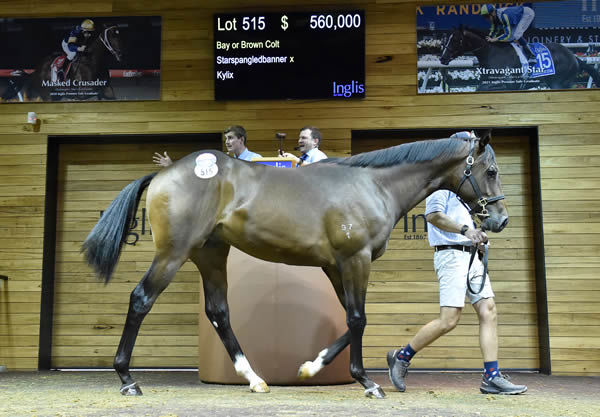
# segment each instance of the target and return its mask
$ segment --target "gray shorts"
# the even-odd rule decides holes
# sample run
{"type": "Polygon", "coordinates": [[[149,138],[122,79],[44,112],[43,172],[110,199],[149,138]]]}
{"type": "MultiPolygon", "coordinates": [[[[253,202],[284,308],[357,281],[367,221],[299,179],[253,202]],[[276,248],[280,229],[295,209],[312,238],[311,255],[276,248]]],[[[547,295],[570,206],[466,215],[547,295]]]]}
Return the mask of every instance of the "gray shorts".
{"type": "MultiPolygon", "coordinates": [[[[434,257],[434,266],[438,279],[440,287],[440,306],[449,307],[464,307],[465,300],[465,296],[469,298],[470,303],[473,304],[484,298],[493,298],[494,296],[488,274],[484,288],[479,294],[474,294],[467,290],[467,274],[470,257],[470,253],[452,249],[435,252],[434,257]]],[[[483,271],[483,265],[476,256],[469,273],[471,286],[475,291],[480,288],[483,271]]]]}

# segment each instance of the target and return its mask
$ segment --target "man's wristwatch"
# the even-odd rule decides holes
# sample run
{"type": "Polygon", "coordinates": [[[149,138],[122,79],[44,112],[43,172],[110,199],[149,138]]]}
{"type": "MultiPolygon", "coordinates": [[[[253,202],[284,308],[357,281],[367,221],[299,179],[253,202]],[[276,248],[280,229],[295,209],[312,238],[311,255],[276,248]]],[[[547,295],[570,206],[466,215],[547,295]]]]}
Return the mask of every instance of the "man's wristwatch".
{"type": "Polygon", "coordinates": [[[465,235],[466,231],[470,228],[469,227],[468,225],[463,225],[460,231],[461,236],[462,235],[465,235]]]}

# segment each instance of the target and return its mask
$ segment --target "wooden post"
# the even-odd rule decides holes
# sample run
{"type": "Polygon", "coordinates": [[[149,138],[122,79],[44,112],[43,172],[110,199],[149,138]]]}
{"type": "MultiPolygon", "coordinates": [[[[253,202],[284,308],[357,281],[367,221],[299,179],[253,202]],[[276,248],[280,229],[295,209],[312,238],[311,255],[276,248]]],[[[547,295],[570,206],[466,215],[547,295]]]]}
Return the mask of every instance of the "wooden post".
{"type": "MultiPolygon", "coordinates": [[[[7,281],[8,279],[8,277],[4,275],[0,275],[0,289],[4,288],[3,287],[2,281],[7,281]]],[[[0,372],[4,372],[7,370],[6,366],[2,365],[0,365],[0,372]]]]}

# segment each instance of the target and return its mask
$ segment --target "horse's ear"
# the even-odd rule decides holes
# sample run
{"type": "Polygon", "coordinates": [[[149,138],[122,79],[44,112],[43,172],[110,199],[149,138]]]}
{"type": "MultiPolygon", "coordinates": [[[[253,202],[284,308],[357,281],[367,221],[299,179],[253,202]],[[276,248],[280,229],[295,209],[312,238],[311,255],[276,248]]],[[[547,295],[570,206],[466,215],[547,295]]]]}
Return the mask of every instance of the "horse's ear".
{"type": "Polygon", "coordinates": [[[492,134],[491,136],[492,129],[487,129],[477,134],[480,139],[479,145],[480,145],[481,150],[484,150],[485,146],[491,141],[492,134]]]}

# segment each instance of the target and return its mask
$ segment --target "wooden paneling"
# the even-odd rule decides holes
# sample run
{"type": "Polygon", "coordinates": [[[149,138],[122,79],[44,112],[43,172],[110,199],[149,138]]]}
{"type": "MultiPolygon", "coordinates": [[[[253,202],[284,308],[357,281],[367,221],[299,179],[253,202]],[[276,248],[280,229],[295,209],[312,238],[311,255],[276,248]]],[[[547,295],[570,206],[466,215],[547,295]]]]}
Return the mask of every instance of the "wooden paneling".
{"type": "MultiPolygon", "coordinates": [[[[351,129],[462,128],[468,126],[539,126],[542,213],[533,213],[528,208],[529,172],[519,171],[523,164],[518,155],[500,151],[511,220],[510,228],[494,238],[492,277],[498,296],[501,326],[535,326],[532,289],[528,284],[533,270],[532,250],[519,242],[532,240],[534,230],[525,226],[532,216],[543,216],[552,366],[555,373],[599,375],[600,367],[596,355],[600,346],[599,303],[600,283],[597,279],[600,240],[598,183],[600,175],[600,95],[597,90],[479,94],[416,95],[415,2],[404,0],[303,0],[208,1],[174,0],[169,1],[105,0],[73,3],[60,0],[2,1],[2,17],[102,16],[111,15],[161,15],[163,19],[161,100],[152,102],[56,103],[0,104],[0,272],[11,279],[0,291],[0,361],[11,369],[35,369],[37,365],[36,326],[39,322],[47,135],[90,135],[216,132],[233,123],[247,127],[250,149],[270,157],[276,152],[275,131],[288,132],[287,149],[293,148],[298,130],[307,123],[321,127],[324,134],[323,149],[331,157],[351,154],[351,129]],[[366,9],[367,99],[347,102],[321,100],[213,102],[212,51],[212,13],[241,10],[326,9],[355,6],[366,9]],[[25,123],[27,111],[35,111],[42,122],[38,133],[25,123]],[[393,59],[378,64],[377,58],[385,54],[393,59]]],[[[369,323],[413,328],[435,317],[438,307],[422,286],[414,303],[394,285],[424,285],[431,282],[431,262],[426,245],[414,251],[414,260],[403,245],[403,233],[395,232],[389,254],[374,267],[373,285],[385,285],[369,294],[369,323]]],[[[70,182],[60,194],[65,228],[60,233],[57,272],[63,279],[96,286],[90,270],[74,260],[79,245],[97,214],[83,182],[98,188],[96,200],[105,207],[115,195],[104,182],[124,181],[117,173],[126,171],[129,162],[115,152],[90,156],[88,161],[67,175],[80,175],[80,184],[70,182]],[[104,157],[115,158],[107,166],[104,157]],[[77,211],[90,215],[76,218],[77,211]]],[[[90,303],[89,293],[78,290],[85,302],[68,305],[69,292],[58,293],[57,330],[65,326],[122,326],[123,310],[116,297],[127,292],[126,288],[106,289],[107,302],[90,303]]],[[[436,367],[480,367],[475,351],[476,341],[469,335],[455,355],[437,345],[422,353],[419,366],[426,362],[436,367]]],[[[537,367],[533,337],[501,333],[502,366],[537,367]]],[[[78,353],[65,345],[56,348],[63,366],[75,366],[88,360],[88,366],[104,366],[112,361],[114,347],[103,346],[78,353]]],[[[152,313],[145,323],[193,325],[196,315],[165,297],[165,305],[152,313]]],[[[180,346],[178,355],[168,354],[168,344],[156,344],[157,355],[143,359],[149,364],[182,366],[194,355],[192,346],[180,346]]],[[[119,285],[135,285],[150,262],[126,250],[119,285]]],[[[399,334],[369,340],[367,366],[382,367],[385,349],[404,341],[399,334]]],[[[197,274],[187,266],[176,277],[181,285],[195,282],[197,274]]],[[[474,316],[466,313],[460,322],[474,336],[474,316]]],[[[146,161],[131,172],[133,179],[154,168],[146,161]]],[[[141,359],[152,347],[140,345],[141,359]]],[[[185,290],[186,301],[193,303],[193,292],[185,290]]],[[[457,341],[449,334],[443,343],[457,341]]],[[[71,327],[73,333],[82,331],[81,327],[71,327]]]]}
{"type": "MultiPolygon", "coordinates": [[[[100,144],[81,144],[59,145],[57,232],[54,325],[52,347],[52,367],[69,367],[112,366],[113,356],[120,339],[128,308],[130,294],[152,262],[154,247],[145,209],[145,198],[140,202],[137,225],[132,231],[110,284],[106,285],[95,279],[79,251],[80,245],[110,202],[129,182],[158,169],[151,161],[154,152],[166,150],[174,160],[196,150],[208,148],[221,148],[221,141],[179,144],[174,137],[172,143],[100,144]],[[115,324],[114,315],[121,315],[115,324]]],[[[187,264],[176,276],[168,288],[159,298],[147,318],[148,322],[170,323],[173,316],[193,314],[195,318],[183,324],[178,323],[143,326],[138,337],[132,366],[141,367],[193,367],[197,366],[197,352],[198,324],[197,319],[200,284],[199,273],[187,264]]]]}

